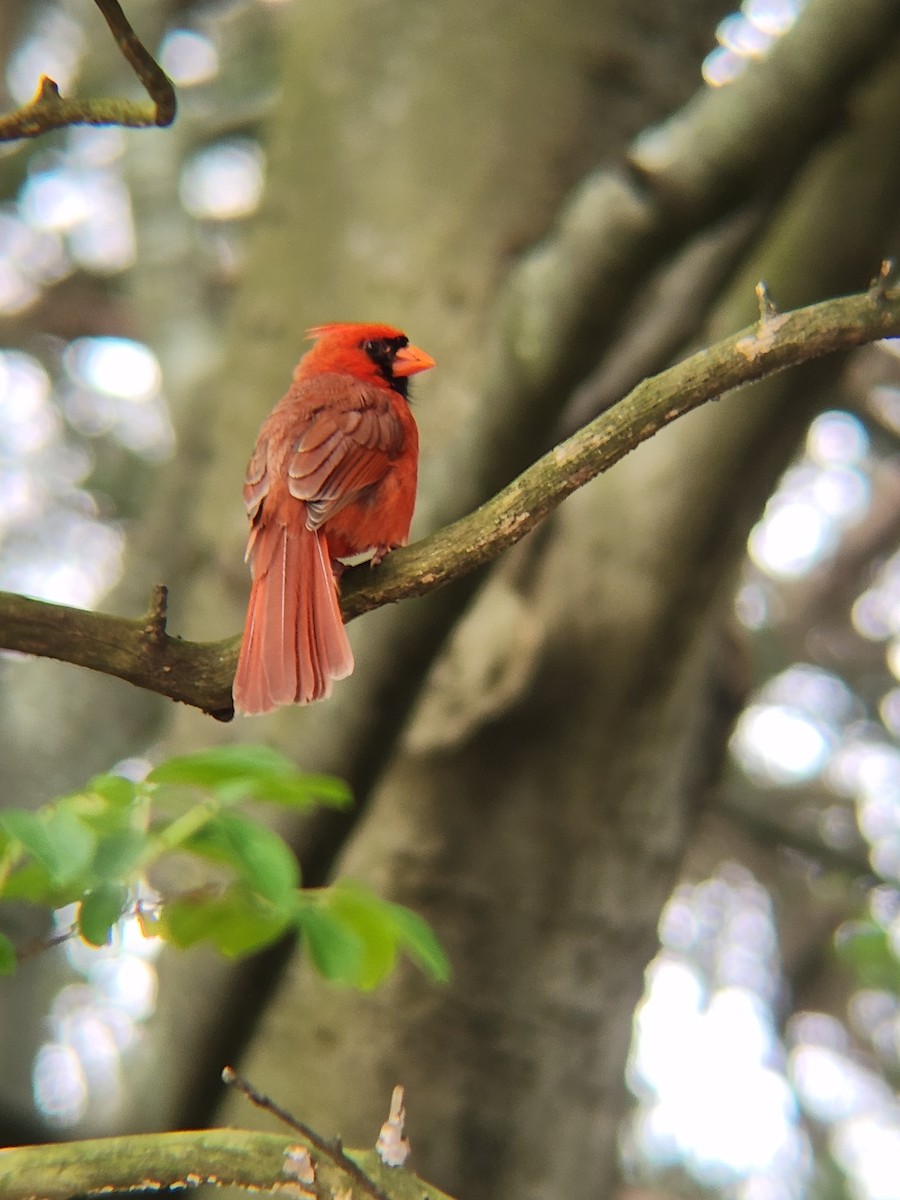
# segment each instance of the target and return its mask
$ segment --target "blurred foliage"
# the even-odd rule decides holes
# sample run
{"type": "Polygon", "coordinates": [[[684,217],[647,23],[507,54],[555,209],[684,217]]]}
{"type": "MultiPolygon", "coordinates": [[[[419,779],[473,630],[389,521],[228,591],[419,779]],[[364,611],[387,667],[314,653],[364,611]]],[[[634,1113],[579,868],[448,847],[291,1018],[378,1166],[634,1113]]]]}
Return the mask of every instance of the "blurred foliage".
{"type": "Polygon", "coordinates": [[[845,923],[836,931],[835,944],[839,960],[850,969],[859,985],[864,988],[882,989],[900,997],[900,965],[888,931],[871,920],[861,920],[845,923]]]}
{"type": "MultiPolygon", "coordinates": [[[[266,746],[227,746],[167,760],[138,782],[113,773],[96,776],[82,790],[60,798],[36,811],[11,807],[0,813],[0,899],[21,900],[53,909],[75,904],[74,932],[94,947],[108,944],[118,921],[130,910],[136,913],[145,933],[184,949],[206,940],[228,958],[250,954],[292,931],[303,937],[318,973],[332,982],[365,989],[378,985],[393,969],[399,952],[405,952],[435,981],[449,978],[447,959],[426,923],[404,907],[383,901],[361,885],[343,880],[326,888],[302,889],[298,862],[286,842],[265,823],[236,809],[244,801],[261,801],[304,812],[317,806],[345,807],[352,801],[347,787],[334,777],[300,774],[288,759],[266,746]],[[177,878],[191,880],[191,887],[167,895],[145,883],[178,855],[177,878]]],[[[11,940],[0,934],[0,971],[8,973],[15,969],[17,954],[11,940]]]]}

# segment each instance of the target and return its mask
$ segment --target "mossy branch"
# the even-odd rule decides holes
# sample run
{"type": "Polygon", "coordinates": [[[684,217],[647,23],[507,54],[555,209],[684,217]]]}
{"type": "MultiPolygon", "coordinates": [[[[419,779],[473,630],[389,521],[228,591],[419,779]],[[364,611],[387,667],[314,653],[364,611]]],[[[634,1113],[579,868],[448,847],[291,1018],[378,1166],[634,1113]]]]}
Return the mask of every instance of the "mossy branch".
{"type": "Polygon", "coordinates": [[[174,119],[176,112],[176,98],[173,84],[139,40],[116,0],[95,0],[121,51],[150,97],[151,103],[133,101],[122,98],[67,99],[61,96],[56,82],[46,76],[41,77],[34,99],[15,111],[0,117],[0,142],[40,136],[50,130],[79,124],[116,125],[131,127],[168,126],[174,119]]]}
{"type": "MultiPolygon", "coordinates": [[[[99,1196],[114,1191],[181,1191],[205,1184],[236,1187],[297,1200],[315,1200],[316,1196],[349,1195],[352,1188],[359,1189],[358,1179],[317,1150],[315,1145],[299,1135],[260,1133],[231,1128],[104,1138],[0,1150],[0,1194],[7,1200],[65,1200],[73,1196],[99,1196]],[[304,1185],[292,1168],[292,1153],[298,1145],[304,1145],[315,1165],[316,1184],[304,1185]]],[[[389,1200],[447,1200],[444,1194],[404,1168],[386,1168],[375,1151],[343,1151],[389,1200]]]]}
{"type": "MultiPolygon", "coordinates": [[[[900,291],[887,288],[887,263],[869,291],[780,314],[773,309],[761,288],[761,321],[639,384],[628,396],[546,454],[479,509],[428,538],[393,553],[375,570],[364,566],[347,571],[342,580],[342,611],[348,621],[384,604],[427,593],[489,562],[535,527],[568,495],[611,467],[634,448],[692,409],[752,382],[824,355],[900,334],[900,291]]],[[[232,716],[231,689],[240,636],[213,643],[188,642],[169,635],[165,630],[164,590],[158,588],[145,619],[132,620],[0,593],[0,647],[61,660],[113,675],[227,721],[232,716]]]]}

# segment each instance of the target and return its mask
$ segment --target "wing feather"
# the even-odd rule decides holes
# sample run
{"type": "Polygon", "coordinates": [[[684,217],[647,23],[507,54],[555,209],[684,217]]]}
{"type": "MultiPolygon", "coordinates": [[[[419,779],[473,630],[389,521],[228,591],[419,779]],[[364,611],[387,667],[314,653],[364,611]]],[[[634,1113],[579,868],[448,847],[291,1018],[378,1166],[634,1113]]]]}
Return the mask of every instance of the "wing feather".
{"type": "Polygon", "coordinates": [[[404,431],[389,394],[380,389],[361,386],[349,390],[338,400],[312,411],[294,443],[294,453],[288,464],[288,487],[291,495],[307,503],[307,526],[312,529],[318,528],[348,504],[352,503],[385,478],[404,445],[404,431]]]}

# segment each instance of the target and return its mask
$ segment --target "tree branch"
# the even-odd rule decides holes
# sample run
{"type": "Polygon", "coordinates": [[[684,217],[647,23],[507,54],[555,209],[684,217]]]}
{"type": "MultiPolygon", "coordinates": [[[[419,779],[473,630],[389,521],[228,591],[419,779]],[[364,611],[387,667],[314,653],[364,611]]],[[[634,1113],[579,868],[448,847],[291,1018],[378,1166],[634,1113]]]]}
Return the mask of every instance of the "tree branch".
{"type": "MultiPolygon", "coordinates": [[[[174,1190],[193,1189],[203,1184],[232,1186],[298,1200],[315,1200],[315,1195],[348,1196],[357,1183],[353,1175],[322,1155],[316,1162],[317,1181],[308,1191],[291,1171],[291,1150],[299,1142],[314,1156],[317,1148],[299,1135],[291,1142],[282,1134],[261,1133],[229,1128],[105,1138],[0,1150],[0,1194],[8,1200],[69,1200],[73,1195],[98,1196],[114,1191],[174,1190]]],[[[345,1151],[390,1200],[447,1200],[445,1194],[404,1168],[390,1168],[381,1163],[376,1151],[345,1151]]]]}
{"type": "Polygon", "coordinates": [[[116,0],[95,0],[121,51],[150,97],[152,104],[117,98],[99,98],[87,100],[71,100],[61,97],[57,83],[42,75],[35,98],[15,112],[0,117],[0,142],[39,136],[53,129],[80,124],[126,126],[130,127],[169,126],[176,116],[176,95],[171,82],[137,37],[116,0]]]}
{"type": "Polygon", "coordinates": [[[342,585],[342,609],[347,620],[386,603],[427,592],[490,561],[531,531],[567,496],[609,468],[678,417],[734,389],[821,356],[900,333],[900,291],[887,293],[878,279],[869,292],[828,301],[783,314],[769,313],[756,325],[695,354],[678,364],[641,382],[626,397],[543,456],[503,490],[471,514],[417,544],[394,552],[368,579],[364,568],[345,574],[342,585]]]}
{"type": "MultiPolygon", "coordinates": [[[[900,290],[887,290],[887,264],[869,291],[781,314],[762,301],[760,322],[640,383],[628,396],[542,457],[485,505],[430,537],[393,553],[376,569],[362,565],[343,575],[341,608],[347,621],[382,605],[429,592],[489,562],[528,533],[565,499],[678,417],[734,389],[820,356],[900,334],[900,290]]],[[[0,592],[0,648],[54,658],[116,676],[174,700],[190,704],[223,721],[232,718],[231,687],[240,640],[237,636],[213,643],[187,642],[165,632],[164,597],[157,589],[147,618],[135,620],[79,610],[0,592]]]]}
{"type": "MultiPolygon", "coordinates": [[[[380,1186],[347,1152],[340,1141],[329,1142],[270,1098],[264,1095],[240,1076],[230,1067],[226,1066],[221,1074],[224,1084],[235,1088],[261,1109],[270,1113],[301,1135],[309,1151],[311,1147],[339,1169],[349,1175],[372,1200],[392,1200],[380,1186]]],[[[315,1159],[317,1168],[322,1157],[315,1159]]]]}
{"type": "Polygon", "coordinates": [[[240,640],[239,636],[214,643],[196,643],[168,636],[153,608],[145,618],[135,620],[58,605],[0,591],[0,648],[56,659],[109,674],[178,701],[198,707],[218,719],[230,720],[233,715],[230,692],[240,640]]]}

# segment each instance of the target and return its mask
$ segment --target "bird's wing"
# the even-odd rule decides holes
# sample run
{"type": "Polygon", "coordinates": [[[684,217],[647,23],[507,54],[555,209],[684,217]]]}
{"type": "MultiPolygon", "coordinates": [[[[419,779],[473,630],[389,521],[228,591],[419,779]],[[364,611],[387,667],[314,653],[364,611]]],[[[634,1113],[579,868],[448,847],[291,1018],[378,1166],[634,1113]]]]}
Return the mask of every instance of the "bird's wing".
{"type": "Polygon", "coordinates": [[[317,529],[346,505],[355,501],[385,477],[393,462],[403,450],[405,439],[403,425],[394,407],[391,393],[379,387],[362,385],[349,387],[345,386],[310,409],[302,426],[295,435],[293,456],[288,460],[288,489],[294,498],[307,502],[307,528],[317,529]]]}
{"type": "Polygon", "coordinates": [[[251,521],[255,521],[269,488],[268,455],[270,438],[262,436],[255,447],[246,470],[243,491],[243,496],[248,516],[251,521]]]}
{"type": "Polygon", "coordinates": [[[268,568],[268,562],[259,565],[254,551],[261,524],[263,504],[269,490],[270,477],[268,467],[269,437],[260,436],[247,467],[243,490],[243,497],[251,525],[245,555],[245,561],[252,561],[255,576],[268,568]]]}

